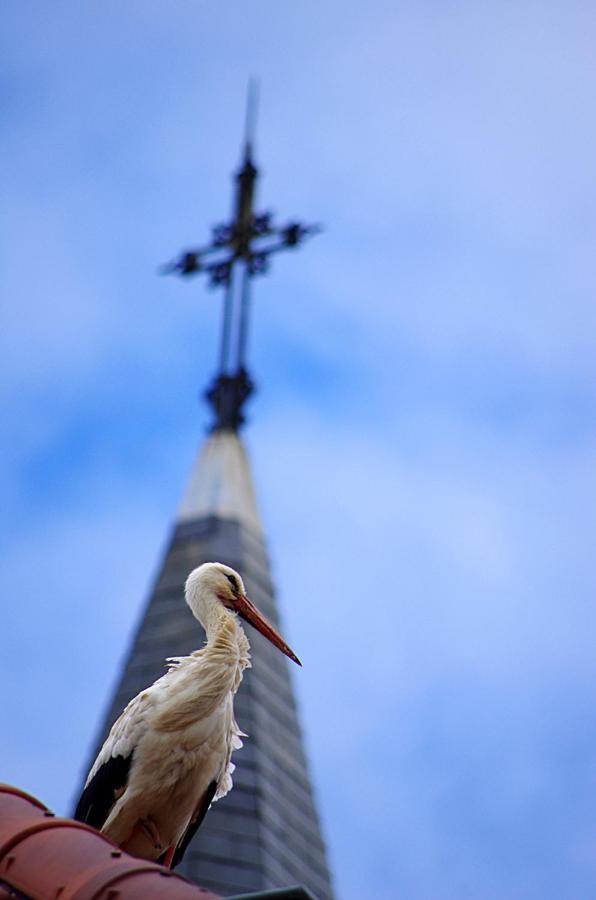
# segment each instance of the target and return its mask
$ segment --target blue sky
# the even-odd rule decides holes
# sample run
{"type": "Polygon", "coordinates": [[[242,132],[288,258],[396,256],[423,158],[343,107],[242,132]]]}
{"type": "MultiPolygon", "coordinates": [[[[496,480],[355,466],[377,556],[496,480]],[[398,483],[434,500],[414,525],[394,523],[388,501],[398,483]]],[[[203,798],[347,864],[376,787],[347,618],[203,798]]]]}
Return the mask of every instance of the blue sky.
{"type": "Polygon", "coordinates": [[[298,252],[275,259],[271,276],[258,283],[250,355],[259,385],[247,434],[288,637],[306,663],[295,678],[331,860],[340,898],[584,898],[592,895],[596,871],[596,658],[594,638],[596,231],[595,9],[588,3],[305,2],[300,4],[165,3],[37,4],[22,0],[5,5],[0,54],[2,203],[1,226],[2,553],[4,728],[1,775],[65,812],[155,570],[207,417],[196,398],[214,369],[220,301],[199,284],[157,278],[156,266],[203,239],[230,211],[230,175],[238,163],[246,84],[251,74],[262,82],[257,151],[261,166],[260,205],[285,217],[323,223],[326,231],[298,252]]]}

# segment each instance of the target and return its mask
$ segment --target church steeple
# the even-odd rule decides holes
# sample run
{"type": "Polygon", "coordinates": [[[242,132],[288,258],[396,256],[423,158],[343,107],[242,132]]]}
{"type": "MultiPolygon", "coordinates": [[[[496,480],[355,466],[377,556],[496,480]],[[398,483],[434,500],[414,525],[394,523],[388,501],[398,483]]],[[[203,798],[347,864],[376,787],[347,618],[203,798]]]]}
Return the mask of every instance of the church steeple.
{"type": "Polygon", "coordinates": [[[251,294],[251,279],[267,271],[271,255],[284,249],[295,247],[320,229],[316,225],[306,226],[294,221],[278,227],[274,222],[271,212],[255,212],[255,195],[259,172],[253,161],[257,100],[256,82],[250,81],[248,94],[243,159],[235,177],[235,189],[232,220],[213,227],[211,243],[202,247],[184,251],[177,259],[162,268],[164,274],[174,273],[186,277],[205,272],[212,287],[222,289],[224,293],[219,368],[205,395],[214,413],[212,430],[227,429],[238,431],[245,421],[244,405],[256,387],[247,369],[247,349],[251,294]]]}
{"type": "MultiPolygon", "coordinates": [[[[206,272],[212,285],[224,289],[224,308],[219,368],[207,395],[214,413],[213,429],[202,447],[177,514],[162,562],[98,738],[93,760],[110,727],[131,698],[163,673],[165,658],[186,655],[201,646],[204,637],[184,602],[184,582],[190,571],[203,562],[220,560],[241,573],[249,595],[274,625],[281,627],[248,459],[240,434],[244,404],[254,388],[245,364],[251,278],[263,272],[272,253],[297,244],[316,229],[295,223],[276,228],[269,213],[254,213],[255,186],[258,174],[253,157],[254,92],[250,101],[243,161],[237,176],[233,221],[216,227],[210,246],[185,253],[167,269],[186,276],[206,272]]],[[[234,704],[239,727],[248,735],[244,747],[235,753],[234,787],[227,796],[213,805],[177,871],[223,897],[304,884],[317,900],[333,900],[333,892],[286,658],[256,632],[250,634],[253,668],[242,683],[234,704]]],[[[298,890],[292,896],[305,896],[298,890]]]]}

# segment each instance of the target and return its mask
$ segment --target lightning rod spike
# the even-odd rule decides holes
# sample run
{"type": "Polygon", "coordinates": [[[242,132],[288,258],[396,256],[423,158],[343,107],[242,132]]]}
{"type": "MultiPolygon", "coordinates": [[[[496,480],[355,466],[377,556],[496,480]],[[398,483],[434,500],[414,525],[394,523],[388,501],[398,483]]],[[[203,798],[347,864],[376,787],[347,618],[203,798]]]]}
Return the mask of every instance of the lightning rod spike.
{"type": "Polygon", "coordinates": [[[259,91],[259,84],[257,78],[251,77],[248,82],[245,127],[245,158],[250,159],[254,149],[254,142],[256,130],[256,120],[258,107],[259,91]]]}

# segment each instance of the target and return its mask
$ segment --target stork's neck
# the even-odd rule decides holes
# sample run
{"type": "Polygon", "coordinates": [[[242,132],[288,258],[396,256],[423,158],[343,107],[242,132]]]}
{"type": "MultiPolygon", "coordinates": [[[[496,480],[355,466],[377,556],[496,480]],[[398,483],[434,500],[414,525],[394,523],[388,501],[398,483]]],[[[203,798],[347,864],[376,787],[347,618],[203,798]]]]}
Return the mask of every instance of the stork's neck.
{"type": "Polygon", "coordinates": [[[207,605],[202,618],[202,623],[205,629],[207,638],[207,650],[233,656],[236,661],[240,672],[250,664],[250,646],[247,638],[236,614],[226,609],[221,603],[207,605]]]}
{"type": "Polygon", "coordinates": [[[212,600],[210,597],[208,601],[203,603],[199,620],[205,629],[208,643],[212,643],[222,629],[229,628],[232,621],[237,625],[235,622],[236,617],[232,612],[225,608],[219,600],[212,600]]]}

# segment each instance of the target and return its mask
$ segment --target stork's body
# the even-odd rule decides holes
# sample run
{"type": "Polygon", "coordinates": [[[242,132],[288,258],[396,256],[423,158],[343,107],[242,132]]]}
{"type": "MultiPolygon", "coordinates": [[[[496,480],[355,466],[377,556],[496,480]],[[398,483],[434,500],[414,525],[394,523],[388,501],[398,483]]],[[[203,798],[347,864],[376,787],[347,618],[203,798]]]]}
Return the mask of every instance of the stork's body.
{"type": "Polygon", "coordinates": [[[170,659],[168,672],[132,700],[115,723],[90,772],[74,817],[97,827],[131,854],[176,866],[212,801],[224,796],[232,786],[232,751],[242,746],[241,735],[233,715],[233,698],[239,687],[244,669],[250,665],[249,644],[237,615],[251,622],[290,657],[299,662],[275,630],[246,598],[240,575],[219,563],[208,563],[191,572],[186,585],[186,600],[197,619],[203,624],[207,637],[206,646],[188,656],[170,659]]]}

